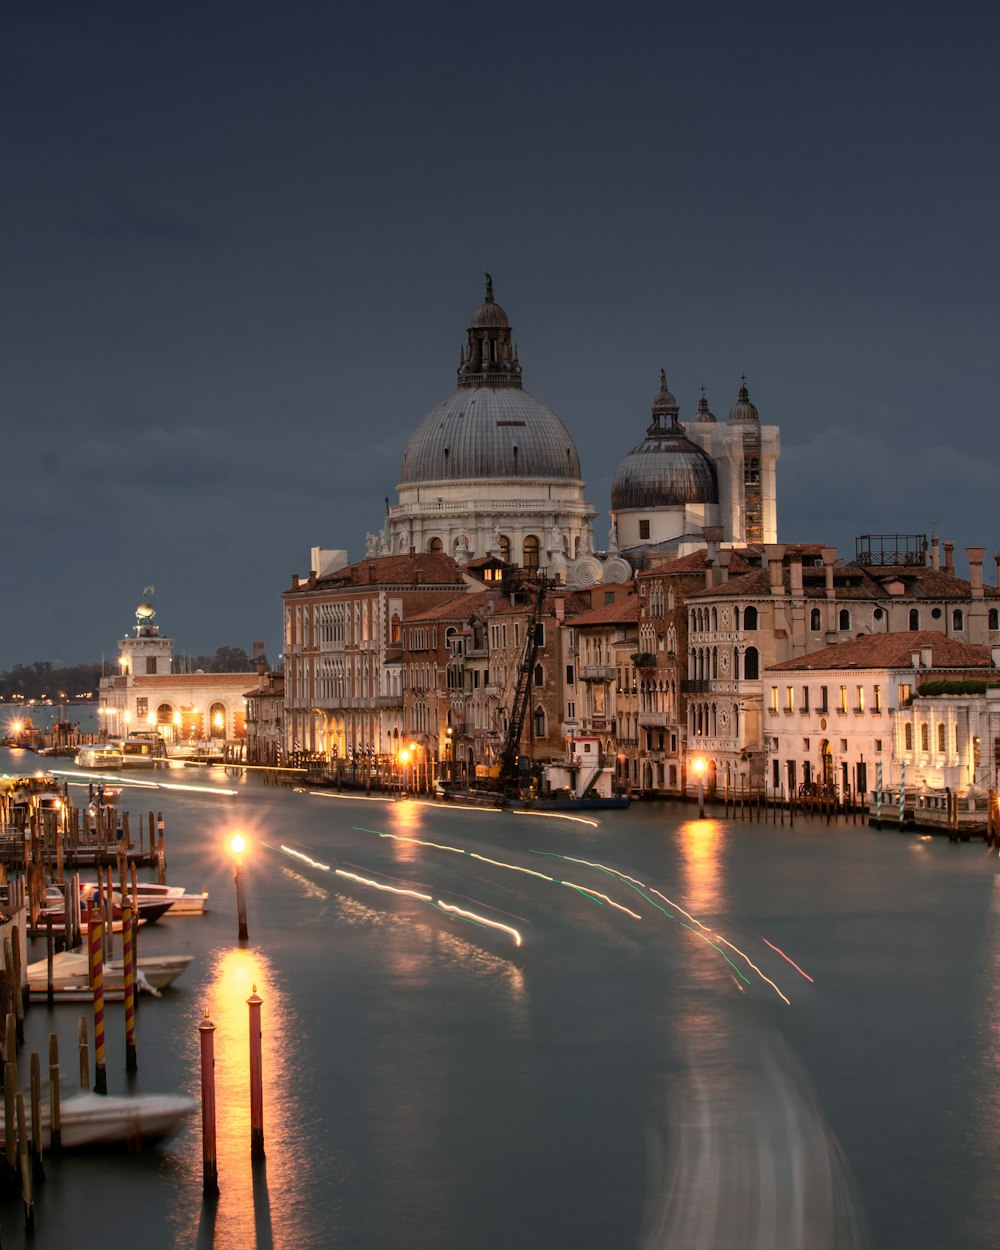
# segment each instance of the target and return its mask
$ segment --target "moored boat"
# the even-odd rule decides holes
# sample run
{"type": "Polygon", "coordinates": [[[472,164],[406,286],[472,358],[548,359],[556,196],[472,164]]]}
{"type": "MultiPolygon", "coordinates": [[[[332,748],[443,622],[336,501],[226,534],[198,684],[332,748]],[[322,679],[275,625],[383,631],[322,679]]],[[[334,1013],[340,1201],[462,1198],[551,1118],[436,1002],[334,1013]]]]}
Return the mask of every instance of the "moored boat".
{"type": "Polygon", "coordinates": [[[78,749],[73,760],[75,766],[82,769],[118,769],[122,767],[124,758],[123,753],[119,745],[112,743],[96,743],[82,746],[78,749]]]}
{"type": "MultiPolygon", "coordinates": [[[[147,1094],[122,1096],[79,1093],[60,1099],[60,1139],[62,1149],[101,1148],[124,1148],[135,1150],[157,1145],[171,1136],[198,1108],[198,1100],[187,1095],[171,1094],[147,1094]]],[[[42,1103],[43,1146],[51,1149],[50,1113],[47,1100],[42,1103]]],[[[0,1148],[3,1148],[3,1125],[0,1121],[0,1148]]]]}

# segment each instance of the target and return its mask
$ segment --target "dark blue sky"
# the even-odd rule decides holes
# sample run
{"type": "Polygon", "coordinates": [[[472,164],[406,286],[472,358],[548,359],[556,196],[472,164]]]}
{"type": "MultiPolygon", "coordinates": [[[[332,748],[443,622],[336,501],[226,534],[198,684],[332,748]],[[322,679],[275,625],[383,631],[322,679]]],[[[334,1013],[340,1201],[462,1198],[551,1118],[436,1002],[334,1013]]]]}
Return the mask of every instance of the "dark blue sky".
{"type": "Polygon", "coordinates": [[[452,389],[464,330],[488,269],[515,329],[527,388],[552,405],[575,436],[603,544],[612,470],[643,433],[662,366],[686,416],[693,415],[702,383],[717,417],[727,415],[744,372],[763,421],[780,424],[779,538],[833,543],[846,556],[861,531],[937,531],[963,545],[1000,546],[995,517],[998,302],[996,19],[988,6],[742,4],[348,5],[203,1],[153,5],[8,2],[0,26],[0,122],[3,138],[2,405],[4,436],[2,666],[41,659],[70,662],[113,654],[144,585],[156,584],[160,625],[189,653],[265,638],[271,659],[279,652],[281,588],[307,567],[310,545],[347,546],[355,559],[392,498],[405,442],[426,409],[452,389]]]}

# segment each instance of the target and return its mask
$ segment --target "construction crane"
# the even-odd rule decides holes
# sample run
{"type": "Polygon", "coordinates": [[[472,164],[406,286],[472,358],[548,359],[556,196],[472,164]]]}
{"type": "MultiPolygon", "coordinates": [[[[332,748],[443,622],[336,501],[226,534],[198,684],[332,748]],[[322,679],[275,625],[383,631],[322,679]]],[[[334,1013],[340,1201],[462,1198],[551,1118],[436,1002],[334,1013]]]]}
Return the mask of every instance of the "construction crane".
{"type": "Polygon", "coordinates": [[[500,756],[498,781],[501,793],[505,794],[515,788],[518,778],[518,764],[523,727],[528,708],[532,680],[539,646],[540,626],[545,585],[540,584],[526,630],[523,649],[518,671],[509,720],[500,756]]]}

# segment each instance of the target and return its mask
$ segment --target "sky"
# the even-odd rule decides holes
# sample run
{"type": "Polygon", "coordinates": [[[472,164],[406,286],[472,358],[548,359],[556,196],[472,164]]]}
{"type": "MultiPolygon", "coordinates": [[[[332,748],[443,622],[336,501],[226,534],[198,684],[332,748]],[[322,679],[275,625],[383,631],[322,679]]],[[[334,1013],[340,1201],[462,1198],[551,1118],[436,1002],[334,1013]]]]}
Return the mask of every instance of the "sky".
{"type": "Polygon", "coordinates": [[[693,417],[703,384],[713,413],[724,420],[744,375],[763,423],[779,425],[778,540],[827,543],[851,557],[858,533],[935,533],[963,546],[1000,547],[995,504],[1000,179],[995,54],[1000,16],[987,4],[604,3],[383,4],[178,0],[165,4],[7,0],[0,17],[2,178],[0,571],[6,607],[0,626],[0,669],[41,660],[67,664],[113,657],[146,585],[156,586],[157,624],[191,655],[264,639],[272,663],[280,651],[281,591],[308,569],[311,546],[345,547],[356,560],[395,496],[403,450],[425,411],[454,388],[460,349],[487,270],[515,331],[526,389],[551,405],[574,436],[603,544],[613,469],[643,435],[662,366],[685,417],[693,417]]]}

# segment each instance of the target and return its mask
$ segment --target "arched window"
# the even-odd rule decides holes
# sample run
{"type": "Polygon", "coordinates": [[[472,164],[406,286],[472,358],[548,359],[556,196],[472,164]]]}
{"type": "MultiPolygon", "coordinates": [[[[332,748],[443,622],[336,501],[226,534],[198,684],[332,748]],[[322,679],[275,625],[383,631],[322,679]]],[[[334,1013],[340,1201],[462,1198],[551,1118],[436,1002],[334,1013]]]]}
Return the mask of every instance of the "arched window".
{"type": "Polygon", "coordinates": [[[390,642],[397,645],[400,641],[400,619],[398,614],[394,613],[391,619],[390,626],[390,642]]]}
{"type": "Polygon", "coordinates": [[[501,534],[499,546],[500,552],[500,557],[505,563],[509,563],[511,559],[511,542],[509,537],[501,534]]]}
{"type": "Polygon", "coordinates": [[[922,722],[920,726],[920,731],[921,751],[925,752],[929,752],[929,727],[927,722],[922,722]]]}
{"type": "Polygon", "coordinates": [[[839,615],[839,629],[842,631],[850,629],[851,625],[849,609],[841,609],[839,615]]]}
{"type": "Polygon", "coordinates": [[[754,606],[749,606],[744,611],[744,623],[743,627],[745,631],[755,631],[758,627],[758,610],[754,606]]]}
{"type": "Polygon", "coordinates": [[[904,746],[906,751],[912,751],[913,747],[913,728],[911,723],[907,722],[904,726],[904,746]]]}
{"type": "Polygon", "coordinates": [[[748,647],[744,656],[744,668],[743,677],[747,680],[756,680],[759,676],[759,655],[756,647],[748,647]]]}
{"type": "Polygon", "coordinates": [[[946,725],[942,722],[937,725],[937,731],[938,749],[939,753],[944,753],[946,750],[946,725]]]}
{"type": "Polygon", "coordinates": [[[168,725],[173,723],[173,708],[171,704],[167,703],[161,703],[157,709],[157,724],[162,725],[168,725]]]}
{"type": "Polygon", "coordinates": [[[953,612],[953,617],[952,622],[954,630],[959,631],[963,630],[964,626],[964,612],[960,609],[955,609],[953,612]]]}
{"type": "Polygon", "coordinates": [[[920,629],[919,618],[919,610],[913,607],[909,612],[909,630],[916,631],[920,629]]]}
{"type": "Polygon", "coordinates": [[[988,619],[988,630],[995,631],[1000,629],[1000,612],[995,608],[989,610],[988,619]]]}
{"type": "Polygon", "coordinates": [[[711,627],[714,631],[718,629],[718,615],[717,608],[712,607],[711,612],[711,627]]]}
{"type": "Polygon", "coordinates": [[[220,702],[215,702],[210,706],[209,715],[210,736],[214,738],[224,738],[226,731],[226,712],[225,705],[220,702]]]}
{"type": "Polygon", "coordinates": [[[540,705],[535,708],[533,720],[534,728],[534,735],[537,740],[546,737],[546,718],[544,709],[540,705]]]}
{"type": "Polygon", "coordinates": [[[539,539],[533,535],[526,535],[523,541],[522,548],[522,567],[526,569],[537,569],[539,566],[539,539]]]}
{"type": "Polygon", "coordinates": [[[821,628],[821,611],[817,608],[812,608],[810,616],[810,627],[812,631],[819,631],[821,628]]]}
{"type": "Polygon", "coordinates": [[[736,631],[740,631],[740,609],[737,605],[734,609],[734,626],[736,631]]]}
{"type": "Polygon", "coordinates": [[[427,550],[430,552],[438,552],[443,551],[443,543],[440,537],[434,537],[429,540],[427,550]]]}

